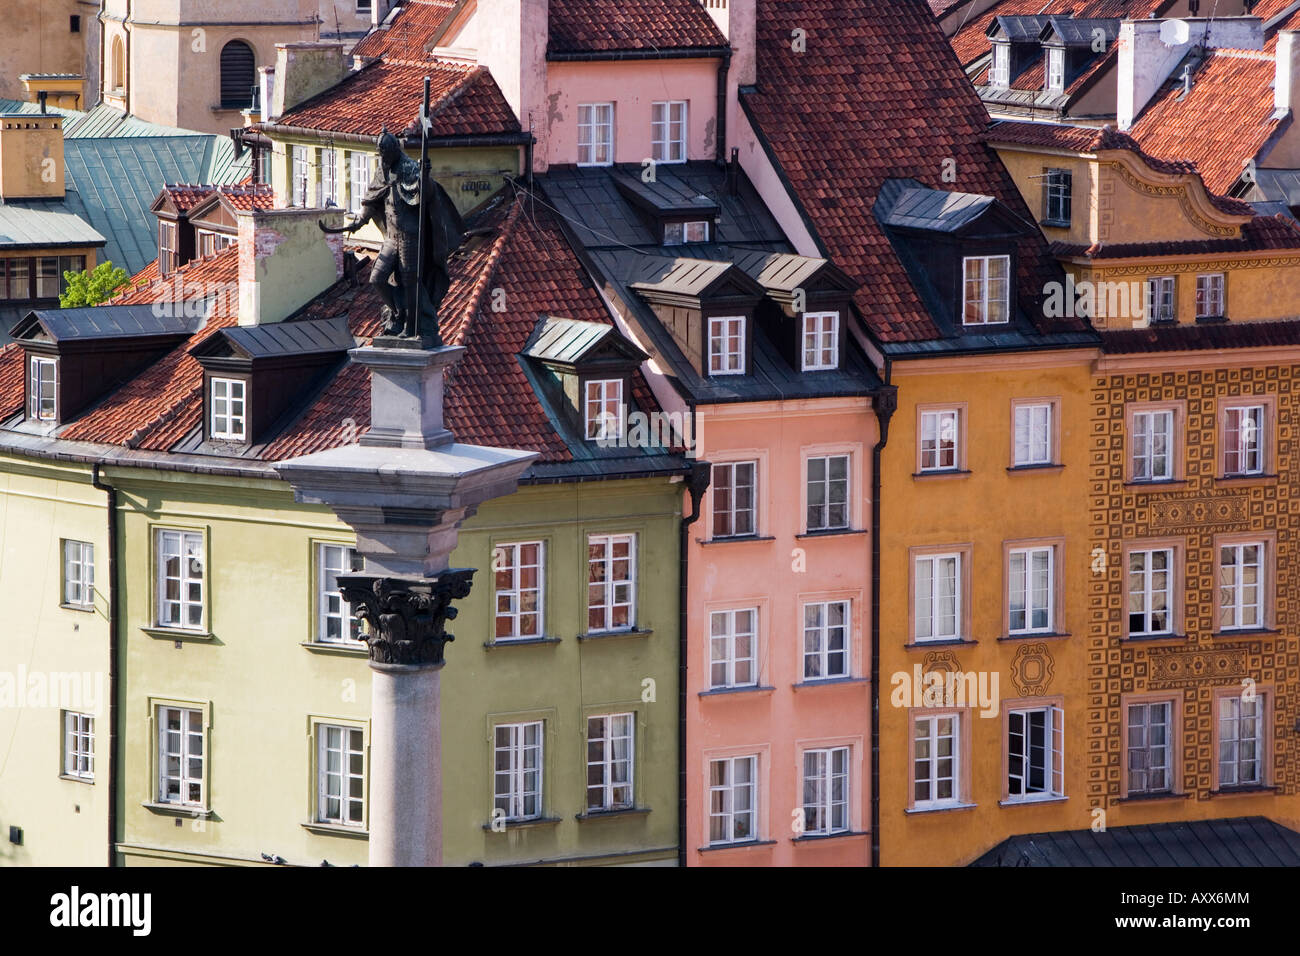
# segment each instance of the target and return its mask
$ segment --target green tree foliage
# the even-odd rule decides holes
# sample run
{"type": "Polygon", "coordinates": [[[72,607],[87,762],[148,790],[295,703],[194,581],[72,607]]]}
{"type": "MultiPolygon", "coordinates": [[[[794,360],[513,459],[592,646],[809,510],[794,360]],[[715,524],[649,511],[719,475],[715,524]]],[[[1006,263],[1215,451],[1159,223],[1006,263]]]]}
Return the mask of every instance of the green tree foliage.
{"type": "Polygon", "coordinates": [[[114,267],[112,261],[106,261],[92,270],[81,272],[65,272],[64,276],[68,284],[67,289],[60,296],[60,305],[64,308],[77,308],[97,305],[113,297],[128,283],[129,277],[126,271],[119,267],[114,267]]]}

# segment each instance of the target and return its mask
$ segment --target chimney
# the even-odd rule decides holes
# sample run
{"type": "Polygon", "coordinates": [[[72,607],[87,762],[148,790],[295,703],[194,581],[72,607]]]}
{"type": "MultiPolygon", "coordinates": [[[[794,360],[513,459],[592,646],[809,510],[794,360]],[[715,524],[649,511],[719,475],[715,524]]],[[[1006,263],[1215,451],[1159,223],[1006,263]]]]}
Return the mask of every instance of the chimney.
{"type": "Polygon", "coordinates": [[[531,130],[538,140],[534,152],[534,171],[543,172],[547,167],[547,71],[546,56],[549,28],[548,0],[478,0],[476,16],[478,20],[478,63],[487,66],[525,131],[531,130]]]}
{"type": "Polygon", "coordinates": [[[275,44],[277,51],[272,98],[269,110],[263,101],[263,114],[271,118],[277,118],[304,101],[338,84],[347,75],[347,66],[344,54],[344,46],[341,42],[305,41],[275,44]]]}
{"type": "Polygon", "coordinates": [[[1276,69],[1274,87],[1275,109],[1281,114],[1293,111],[1300,102],[1300,34],[1295,31],[1282,31],[1277,34],[1276,57],[1276,69]]]}
{"type": "Polygon", "coordinates": [[[1261,51],[1264,47],[1263,21],[1255,17],[1128,20],[1121,25],[1118,39],[1119,53],[1117,111],[1117,125],[1122,132],[1130,130],[1137,117],[1189,52],[1194,48],[1208,49],[1221,48],[1261,51]]]}
{"type": "Polygon", "coordinates": [[[732,51],[730,74],[735,84],[739,86],[753,85],[757,82],[756,69],[756,16],[757,0],[699,0],[731,45],[732,51]]]}
{"type": "Polygon", "coordinates": [[[341,278],[344,271],[343,235],[326,235],[318,228],[317,221],[321,220],[336,228],[343,224],[343,211],[334,209],[256,209],[238,211],[238,238],[239,326],[252,326],[280,322],[291,315],[341,278]]]}
{"type": "Polygon", "coordinates": [[[386,19],[393,5],[392,0],[372,0],[371,11],[371,18],[372,28],[378,28],[386,19]]]}
{"type": "Polygon", "coordinates": [[[65,193],[65,172],[62,116],[57,114],[0,114],[0,200],[64,198],[65,193]]]}

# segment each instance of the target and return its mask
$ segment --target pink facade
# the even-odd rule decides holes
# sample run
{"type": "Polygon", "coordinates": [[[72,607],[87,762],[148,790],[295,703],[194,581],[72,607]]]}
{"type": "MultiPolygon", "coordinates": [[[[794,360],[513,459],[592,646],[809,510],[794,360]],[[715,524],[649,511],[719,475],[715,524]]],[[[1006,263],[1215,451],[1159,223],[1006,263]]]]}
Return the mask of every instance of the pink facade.
{"type": "MultiPolygon", "coordinates": [[[[870,682],[871,451],[877,440],[877,423],[868,398],[829,398],[702,407],[697,409],[697,454],[715,466],[715,485],[706,496],[699,522],[692,527],[689,560],[686,856],[688,865],[870,865],[870,682]],[[848,830],[822,839],[797,831],[814,829],[819,812],[804,814],[804,765],[808,751],[838,751],[847,747],[845,817],[835,822],[848,830]],[[808,458],[848,456],[849,531],[807,535],[808,458]],[[848,675],[811,680],[805,676],[805,607],[847,603],[848,675]],[[756,536],[727,540],[714,534],[726,530],[726,521],[714,522],[720,507],[719,466],[752,462],[755,467],[756,536]],[[713,667],[717,657],[744,656],[714,650],[713,632],[736,621],[729,612],[753,613],[757,624],[753,674],[713,667]],[[742,814],[746,796],[734,789],[729,799],[712,792],[714,762],[754,757],[756,815],[752,835],[742,814]],[[726,676],[746,678],[753,686],[719,688],[711,685],[726,676]],[[713,819],[728,800],[743,818],[713,819]],[[717,843],[720,832],[738,845],[717,843]]],[[[731,762],[726,768],[743,776],[748,770],[731,762]]]]}

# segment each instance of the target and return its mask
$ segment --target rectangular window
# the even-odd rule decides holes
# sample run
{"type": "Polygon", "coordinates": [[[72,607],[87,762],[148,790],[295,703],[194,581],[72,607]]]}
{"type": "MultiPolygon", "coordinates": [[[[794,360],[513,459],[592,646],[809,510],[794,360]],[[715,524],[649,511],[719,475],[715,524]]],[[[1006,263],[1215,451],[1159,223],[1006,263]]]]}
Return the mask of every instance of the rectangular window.
{"type": "Polygon", "coordinates": [[[710,642],[710,687],[715,689],[735,687],[756,686],[758,681],[757,654],[757,626],[758,614],[756,609],[715,611],[711,613],[710,642]]]}
{"type": "Polygon", "coordinates": [[[704,220],[688,221],[668,222],[664,224],[664,245],[679,245],[685,243],[704,243],[710,240],[710,220],[704,220]]]}
{"type": "Polygon", "coordinates": [[[713,538],[750,536],[757,533],[756,510],[756,462],[716,464],[713,469],[712,487],[713,503],[713,538]]]}
{"type": "Polygon", "coordinates": [[[362,203],[368,193],[372,170],[372,158],[370,153],[353,151],[349,153],[350,187],[348,209],[353,215],[360,214],[362,203]]]}
{"type": "Polygon", "coordinates": [[[210,438],[241,441],[246,439],[246,382],[236,379],[212,378],[210,382],[211,390],[211,415],[210,438]]]}
{"type": "Polygon", "coordinates": [[[1133,794],[1169,792],[1171,788],[1171,724],[1172,704],[1168,701],[1129,704],[1127,710],[1127,737],[1128,793],[1133,794]]]}
{"type": "Polygon", "coordinates": [[[338,173],[338,150],[330,148],[321,149],[321,177],[322,185],[321,194],[322,198],[321,205],[325,206],[329,204],[340,205],[338,193],[339,182],[338,173]]]}
{"type": "Polygon", "coordinates": [[[31,298],[30,278],[31,268],[31,260],[26,258],[16,258],[14,259],[0,259],[0,299],[23,301],[31,298]]]}
{"type": "Polygon", "coordinates": [[[587,725],[587,811],[609,811],[632,808],[633,804],[633,714],[625,713],[612,715],[588,717],[587,725]]]}
{"type": "Polygon", "coordinates": [[[299,146],[291,146],[291,188],[292,206],[300,208],[306,207],[308,203],[310,176],[310,164],[307,147],[299,146]]]}
{"type": "Polygon", "coordinates": [[[839,312],[826,312],[824,313],[805,313],[803,317],[802,358],[802,371],[810,371],[836,369],[839,365],[839,312]]]}
{"type": "Polygon", "coordinates": [[[1219,549],[1219,630],[1264,628],[1264,565],[1265,545],[1261,542],[1223,544],[1219,549]]]}
{"type": "Polygon", "coordinates": [[[950,470],[958,469],[959,412],[956,408],[921,412],[921,443],[920,472],[950,470]]]}
{"type": "Polygon", "coordinates": [[[33,420],[51,422],[57,419],[57,368],[55,359],[41,356],[31,356],[29,364],[28,417],[33,420]]]}
{"type": "Polygon", "coordinates": [[[1173,633],[1172,603],[1173,591],[1174,550],[1169,548],[1131,551],[1128,555],[1129,605],[1129,636],[1147,636],[1173,633]]]}
{"type": "Polygon", "coordinates": [[[835,748],[807,750],[803,752],[803,835],[828,835],[849,830],[850,747],[835,748]]]}
{"type": "Polygon", "coordinates": [[[177,228],[175,223],[160,219],[158,226],[159,244],[159,270],[161,275],[168,275],[178,266],[177,247],[177,228]]]}
{"type": "Polygon", "coordinates": [[[1149,322],[1176,322],[1175,301],[1175,276],[1149,277],[1146,284],[1146,315],[1149,322]]]}
{"type": "Polygon", "coordinates": [[[204,776],[205,744],[202,711],[195,709],[162,706],[156,709],[159,731],[157,756],[158,776],[157,802],[194,806],[205,806],[204,776]]]}
{"type": "Polygon", "coordinates": [[[964,325],[1006,324],[1009,320],[1010,284],[1010,256],[964,257],[965,294],[964,325]]]}
{"type": "Polygon", "coordinates": [[[1262,767],[1263,711],[1260,694],[1249,696],[1226,696],[1218,699],[1218,782],[1220,787],[1258,786],[1263,782],[1262,767]]]}
{"type": "Polygon", "coordinates": [[[680,163],[686,161],[687,111],[687,103],[683,100],[652,103],[652,157],[656,163],[680,163]]]}
{"type": "Polygon", "coordinates": [[[913,806],[919,810],[954,805],[959,803],[960,715],[955,714],[921,716],[914,719],[913,758],[913,806]]]}
{"type": "Polygon", "coordinates": [[[578,108],[578,166],[607,166],[613,164],[613,120],[614,106],[611,102],[598,104],[580,104],[578,108]]]}
{"type": "Polygon", "coordinates": [[[1053,628],[1054,598],[1054,549],[1050,547],[1014,549],[1009,552],[1009,629],[1012,634],[1050,632],[1053,628]]]}
{"type": "Polygon", "coordinates": [[[1010,54],[1009,45],[1004,43],[993,43],[992,48],[993,57],[989,75],[989,85],[996,87],[1007,87],[1010,81],[1009,72],[1009,64],[1010,54]]]}
{"type": "Polygon", "coordinates": [[[360,728],[320,724],[316,728],[318,745],[317,762],[317,822],[356,827],[364,827],[365,767],[364,734],[360,728]]]}
{"type": "Polygon", "coordinates": [[[710,760],[710,774],[709,841],[711,845],[745,842],[757,839],[758,806],[757,773],[758,756],[752,755],[710,760]]]}
{"type": "Polygon", "coordinates": [[[624,431],[624,417],[623,380],[618,379],[604,380],[590,380],[585,383],[585,428],[587,440],[615,442],[622,438],[624,431]]]}
{"type": "Polygon", "coordinates": [[[588,631],[595,632],[635,628],[636,535],[632,534],[588,535],[588,614],[588,631]]]}
{"type": "Polygon", "coordinates": [[[1064,720],[1062,707],[1050,707],[1008,711],[1007,726],[1007,800],[1019,802],[1064,795],[1063,728],[1064,720]]]}
{"type": "Polygon", "coordinates": [[[64,540],[63,545],[64,576],[63,603],[80,607],[91,607],[94,602],[94,549],[92,543],[70,540],[64,540]]]}
{"type": "Polygon", "coordinates": [[[1219,318],[1225,315],[1224,305],[1225,301],[1225,275],[1221,274],[1203,274],[1197,276],[1196,293],[1196,312],[1197,318],[1219,318]]]}
{"type": "Polygon", "coordinates": [[[540,541],[499,544],[494,548],[493,565],[495,576],[495,619],[494,640],[501,641],[543,638],[543,567],[544,543],[540,541]]]}
{"type": "Polygon", "coordinates": [[[1132,457],[1132,481],[1150,481],[1169,480],[1173,478],[1173,459],[1172,455],[1174,414],[1171,410],[1139,411],[1133,414],[1132,457]]]}
{"type": "Polygon", "coordinates": [[[157,571],[157,626],[201,630],[204,625],[204,574],[203,537],[201,533],[164,530],[160,529],[156,531],[157,571]]]}
{"type": "Polygon", "coordinates": [[[961,554],[945,554],[921,555],[915,558],[915,594],[914,598],[915,638],[916,642],[948,640],[957,640],[961,638],[962,607],[961,554]]]}
{"type": "Polygon", "coordinates": [[[807,531],[846,529],[850,523],[850,456],[846,455],[808,457],[806,464],[807,531]]]}
{"type": "Polygon", "coordinates": [[[1016,404],[1014,414],[1014,440],[1013,463],[1016,467],[1052,464],[1052,405],[1048,403],[1038,404],[1016,404]]]}
{"type": "Polygon", "coordinates": [[[832,601],[807,603],[803,607],[803,657],[804,663],[803,676],[806,681],[850,676],[850,601],[832,601]]]}
{"type": "Polygon", "coordinates": [[[59,294],[61,295],[66,292],[69,284],[67,273],[79,273],[85,270],[85,258],[81,256],[60,256],[58,260],[59,280],[59,294]]]}
{"type": "Polygon", "coordinates": [[[745,330],[745,317],[716,317],[709,318],[709,371],[710,375],[744,374],[746,369],[745,330]]]}
{"type": "Polygon", "coordinates": [[[352,548],[345,545],[325,544],[317,544],[317,641],[325,643],[355,644],[362,641],[361,625],[353,615],[353,609],[340,593],[337,581],[339,575],[361,571],[363,562],[360,555],[352,548]]]}
{"type": "Polygon", "coordinates": [[[1263,439],[1265,414],[1263,405],[1231,406],[1225,410],[1224,445],[1224,473],[1229,476],[1264,474],[1264,448],[1263,439]]]}
{"type": "Polygon", "coordinates": [[[58,257],[41,257],[37,259],[38,268],[37,277],[37,299],[53,299],[59,297],[61,285],[61,276],[58,257]]]}
{"type": "Polygon", "coordinates": [[[1065,49],[1053,48],[1047,51],[1048,58],[1047,75],[1047,91],[1052,92],[1062,92],[1064,88],[1065,60],[1065,49]]]}
{"type": "Polygon", "coordinates": [[[94,717],[90,715],[67,711],[63,712],[63,775],[86,780],[94,780],[94,717]]]}
{"type": "Polygon", "coordinates": [[[504,813],[507,820],[523,820],[540,818],[542,811],[543,752],[543,722],[532,722],[496,725],[494,737],[494,808],[504,813]]]}

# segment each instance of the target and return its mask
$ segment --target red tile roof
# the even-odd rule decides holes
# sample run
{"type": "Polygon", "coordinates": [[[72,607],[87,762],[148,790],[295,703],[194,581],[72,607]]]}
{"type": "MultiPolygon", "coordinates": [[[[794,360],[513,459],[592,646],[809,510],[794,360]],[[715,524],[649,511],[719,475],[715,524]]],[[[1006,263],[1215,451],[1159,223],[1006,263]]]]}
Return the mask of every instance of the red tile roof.
{"type": "Polygon", "coordinates": [[[1052,243],[1052,252],[1061,257],[1084,257],[1096,260],[1159,256],[1188,256],[1287,249],[1300,249],[1300,224],[1286,216],[1259,216],[1244,224],[1240,238],[1099,244],[1090,246],[1061,242],[1052,243]]]}
{"type": "Polygon", "coordinates": [[[398,134],[413,123],[423,104],[423,79],[431,77],[432,136],[479,135],[520,132],[519,123],[486,67],[432,59],[420,62],[397,60],[378,61],[345,78],[341,83],[289,111],[275,122],[281,125],[328,132],[378,136],[385,127],[398,134]]]}
{"type": "Polygon", "coordinates": [[[726,47],[727,41],[698,0],[549,0],[549,53],[584,53],[629,50],[673,50],[726,47]]]}
{"type": "Polygon", "coordinates": [[[1136,329],[1108,330],[1101,332],[1102,350],[1108,354],[1125,354],[1291,346],[1300,344],[1300,321],[1287,320],[1272,322],[1227,322],[1208,324],[1159,325],[1136,329]]]}
{"type": "Polygon", "coordinates": [[[25,386],[24,349],[16,343],[10,343],[0,348],[0,418],[7,418],[23,409],[24,402],[25,386]]]}
{"type": "Polygon", "coordinates": [[[249,183],[237,185],[221,185],[216,187],[216,191],[229,201],[230,205],[240,211],[263,210],[273,209],[274,205],[274,190],[270,184],[256,184],[249,183]]]}
{"type": "Polygon", "coordinates": [[[161,191],[166,194],[176,208],[179,213],[186,213],[205,198],[211,192],[212,186],[189,184],[166,184],[161,191]]]}
{"type": "MultiPolygon", "coordinates": [[[[922,0],[898,0],[849,10],[838,0],[785,0],[759,4],[758,44],[760,88],[745,99],[830,258],[863,285],[854,299],[875,334],[884,342],[932,338],[940,334],[871,210],[882,183],[888,178],[915,178],[930,187],[993,195],[1027,220],[1034,221],[1005,167],[983,140],[988,118],[983,105],[958,66],[937,23],[922,0]],[[807,29],[808,53],[793,53],[788,39],[795,26],[807,29]],[[951,158],[956,164],[957,182],[943,183],[943,163],[951,158]]],[[[1037,230],[1020,244],[1020,287],[1028,296],[1059,277],[1058,267],[1037,230]]]]}
{"type": "Polygon", "coordinates": [[[425,57],[428,46],[457,5],[456,0],[407,0],[388,26],[374,29],[357,43],[352,52],[353,57],[372,58],[394,57],[408,59],[421,59],[425,57]]]}

